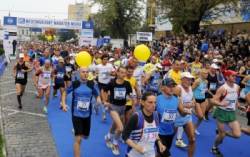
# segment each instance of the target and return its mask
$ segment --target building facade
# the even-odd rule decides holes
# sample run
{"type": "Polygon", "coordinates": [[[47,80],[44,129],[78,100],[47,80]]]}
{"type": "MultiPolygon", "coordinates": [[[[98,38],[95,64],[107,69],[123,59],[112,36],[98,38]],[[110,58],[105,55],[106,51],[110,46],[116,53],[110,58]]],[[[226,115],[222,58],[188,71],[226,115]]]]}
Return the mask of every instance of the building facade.
{"type": "Polygon", "coordinates": [[[91,13],[91,7],[90,5],[86,3],[87,4],[83,3],[77,3],[73,4],[70,4],[68,7],[68,19],[71,20],[77,20],[81,21],[84,20],[88,20],[89,17],[91,13]]]}

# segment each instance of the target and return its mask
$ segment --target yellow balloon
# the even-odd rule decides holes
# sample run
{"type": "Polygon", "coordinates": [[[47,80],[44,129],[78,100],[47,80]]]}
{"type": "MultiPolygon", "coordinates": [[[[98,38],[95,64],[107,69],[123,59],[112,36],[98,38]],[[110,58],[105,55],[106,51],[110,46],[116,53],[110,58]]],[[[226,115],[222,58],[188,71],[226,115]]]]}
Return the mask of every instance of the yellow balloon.
{"type": "Polygon", "coordinates": [[[134,50],[134,57],[140,61],[142,62],[146,62],[149,58],[151,54],[150,50],[146,45],[142,44],[137,46],[136,47],[134,50]]]}
{"type": "Polygon", "coordinates": [[[52,41],[52,36],[47,36],[47,40],[50,41],[52,41]]]}
{"type": "Polygon", "coordinates": [[[75,60],[78,66],[83,67],[87,67],[92,63],[92,59],[91,55],[87,52],[86,51],[82,51],[80,52],[76,55],[75,60]]]}

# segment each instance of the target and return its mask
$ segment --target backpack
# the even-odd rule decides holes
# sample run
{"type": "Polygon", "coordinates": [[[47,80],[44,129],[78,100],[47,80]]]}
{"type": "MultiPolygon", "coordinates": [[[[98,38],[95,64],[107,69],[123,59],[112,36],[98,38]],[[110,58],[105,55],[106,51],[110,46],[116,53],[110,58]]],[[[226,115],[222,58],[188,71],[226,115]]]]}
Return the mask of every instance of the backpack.
{"type": "MultiPolygon", "coordinates": [[[[75,94],[75,89],[79,87],[81,83],[79,80],[76,80],[72,82],[73,91],[72,94],[72,104],[71,106],[72,110],[72,115],[74,111],[74,102],[75,98],[74,94],[75,96],[74,92],[75,94]]],[[[90,99],[90,114],[89,118],[92,114],[92,100],[94,88],[95,82],[93,80],[89,80],[87,81],[87,85],[92,91],[92,95],[90,99]]]]}

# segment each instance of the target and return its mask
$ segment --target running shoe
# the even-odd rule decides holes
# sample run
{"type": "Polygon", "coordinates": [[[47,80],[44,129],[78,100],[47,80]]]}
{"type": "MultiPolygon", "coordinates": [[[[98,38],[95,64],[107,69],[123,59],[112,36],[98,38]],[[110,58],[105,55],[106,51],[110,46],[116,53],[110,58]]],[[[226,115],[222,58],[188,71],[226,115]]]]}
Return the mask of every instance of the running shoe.
{"type": "Polygon", "coordinates": [[[108,135],[105,135],[105,141],[106,145],[108,148],[112,148],[112,144],[113,145],[110,138],[109,139],[108,135]]]}
{"type": "Polygon", "coordinates": [[[197,130],[195,130],[195,133],[196,135],[200,135],[200,132],[197,130]]]}
{"type": "Polygon", "coordinates": [[[182,139],[177,139],[175,144],[176,144],[177,147],[183,148],[187,147],[187,143],[186,145],[182,139]]]}
{"type": "Polygon", "coordinates": [[[48,113],[47,108],[45,105],[43,108],[44,113],[47,114],[48,113]]]}
{"type": "Polygon", "coordinates": [[[22,109],[22,105],[20,105],[17,107],[21,110],[22,109]]]}
{"type": "Polygon", "coordinates": [[[212,153],[217,157],[223,157],[223,155],[218,148],[219,147],[213,147],[211,150],[212,153]]]}
{"type": "Polygon", "coordinates": [[[112,152],[113,154],[118,156],[119,154],[120,156],[119,145],[117,145],[113,144],[111,150],[112,148],[112,152]]]}

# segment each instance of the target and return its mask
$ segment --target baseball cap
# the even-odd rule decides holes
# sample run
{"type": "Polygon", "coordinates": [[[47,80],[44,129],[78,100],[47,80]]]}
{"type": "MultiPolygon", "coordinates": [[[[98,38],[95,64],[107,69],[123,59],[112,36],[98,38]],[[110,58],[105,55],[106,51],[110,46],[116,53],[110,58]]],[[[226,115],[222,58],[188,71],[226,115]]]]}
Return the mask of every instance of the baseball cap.
{"type": "Polygon", "coordinates": [[[214,69],[220,69],[220,68],[217,64],[213,63],[213,65],[212,63],[210,67],[214,69]]]}
{"type": "Polygon", "coordinates": [[[237,72],[236,72],[232,70],[225,70],[224,72],[224,76],[226,76],[237,75],[237,72]]]}
{"type": "Polygon", "coordinates": [[[176,84],[174,80],[170,78],[165,78],[167,79],[163,79],[162,82],[162,86],[175,86],[176,84]]]}
{"type": "Polygon", "coordinates": [[[19,56],[19,58],[24,58],[24,54],[22,53],[20,53],[19,56]]]}
{"type": "Polygon", "coordinates": [[[114,58],[110,58],[109,61],[110,62],[114,61],[115,59],[114,58]]]}
{"type": "Polygon", "coordinates": [[[64,63],[64,60],[61,56],[58,60],[58,62],[63,63],[64,63]]]}
{"type": "Polygon", "coordinates": [[[190,78],[190,79],[194,78],[193,74],[192,76],[190,72],[184,72],[182,73],[181,74],[181,78],[190,78]]]}

